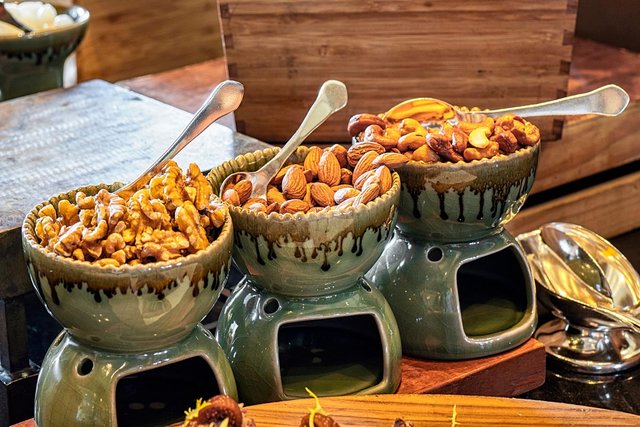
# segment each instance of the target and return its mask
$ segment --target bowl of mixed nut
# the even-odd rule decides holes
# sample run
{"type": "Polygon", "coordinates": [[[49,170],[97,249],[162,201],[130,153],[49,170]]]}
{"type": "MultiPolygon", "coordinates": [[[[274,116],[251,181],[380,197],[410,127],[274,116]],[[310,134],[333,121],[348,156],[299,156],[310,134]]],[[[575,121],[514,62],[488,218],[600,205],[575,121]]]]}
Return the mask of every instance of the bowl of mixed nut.
{"type": "Polygon", "coordinates": [[[347,128],[354,141],[348,152],[373,150],[378,153],[394,153],[405,156],[409,162],[397,170],[401,178],[402,186],[399,207],[398,228],[405,233],[434,241],[469,241],[498,232],[521,208],[533,184],[539,153],[540,132],[536,126],[516,115],[507,114],[497,119],[488,118],[476,123],[458,121],[420,122],[410,117],[393,119],[382,114],[359,114],[352,117],[347,128]]]}
{"type": "Polygon", "coordinates": [[[114,192],[121,184],[82,187],[56,196],[39,204],[28,213],[22,227],[23,247],[31,280],[48,310],[76,339],[91,346],[108,350],[154,350],[176,342],[190,333],[198,322],[208,313],[219,296],[227,277],[232,250],[233,228],[226,206],[214,195],[207,180],[195,164],[190,165],[185,175],[175,162],[169,162],[159,174],[152,178],[149,184],[125,200],[114,192]]]}
{"type": "MultiPolygon", "coordinates": [[[[324,148],[300,146],[269,184],[266,199],[251,199],[251,182],[243,180],[231,184],[222,190],[221,196],[228,204],[235,230],[234,249],[234,261],[242,272],[248,275],[258,286],[280,294],[295,296],[307,296],[328,294],[353,286],[380,256],[396,222],[396,210],[400,189],[400,179],[391,169],[407,162],[405,156],[369,154],[363,153],[358,160],[348,154],[347,149],[340,145],[324,148]]],[[[275,148],[243,155],[212,170],[208,177],[214,189],[219,187],[227,176],[234,172],[258,170],[279,151],[275,148]]]]}

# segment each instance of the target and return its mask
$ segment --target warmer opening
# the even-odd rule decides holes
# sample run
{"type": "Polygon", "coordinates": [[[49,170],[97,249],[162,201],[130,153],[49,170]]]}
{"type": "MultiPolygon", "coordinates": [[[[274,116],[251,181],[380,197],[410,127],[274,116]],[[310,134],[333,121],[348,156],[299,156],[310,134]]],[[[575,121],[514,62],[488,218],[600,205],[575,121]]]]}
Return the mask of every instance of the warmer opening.
{"type": "Polygon", "coordinates": [[[290,397],[308,397],[305,386],[320,396],[327,396],[351,394],[378,384],[382,381],[384,362],[381,335],[377,324],[373,315],[356,315],[329,319],[303,321],[286,324],[280,327],[278,333],[278,354],[280,366],[280,372],[284,393],[290,397]]]}
{"type": "Polygon", "coordinates": [[[502,250],[461,265],[457,273],[457,285],[464,332],[467,336],[472,337],[487,335],[506,330],[516,325],[524,316],[527,306],[527,281],[521,257],[513,245],[502,250]]]}
{"type": "Polygon", "coordinates": [[[215,376],[209,364],[201,357],[193,357],[188,359],[124,377],[118,381],[116,388],[116,416],[118,426],[151,426],[166,425],[184,420],[184,411],[195,406],[196,399],[201,398],[207,399],[220,393],[215,376]]]}

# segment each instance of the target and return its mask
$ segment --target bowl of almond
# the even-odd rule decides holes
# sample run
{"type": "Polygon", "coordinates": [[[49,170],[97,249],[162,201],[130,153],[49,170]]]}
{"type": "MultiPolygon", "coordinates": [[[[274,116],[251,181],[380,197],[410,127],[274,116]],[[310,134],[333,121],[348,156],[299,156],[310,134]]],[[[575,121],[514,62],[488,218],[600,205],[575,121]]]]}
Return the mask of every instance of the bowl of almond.
{"type": "Polygon", "coordinates": [[[353,115],[347,128],[354,141],[348,152],[372,150],[378,153],[395,153],[407,157],[407,163],[397,170],[402,183],[399,207],[398,228],[407,234],[433,241],[457,242],[474,240],[497,232],[519,212],[533,185],[539,154],[540,132],[536,126],[516,115],[507,114],[497,119],[487,118],[478,123],[447,121],[423,123],[411,118],[387,118],[383,115],[365,114],[353,115]]]}
{"type": "Polygon", "coordinates": [[[113,351],[141,351],[165,348],[188,335],[213,306],[224,286],[230,265],[233,236],[232,223],[224,203],[213,195],[210,185],[196,165],[192,164],[184,175],[177,163],[169,162],[162,172],[152,178],[149,184],[126,199],[115,193],[121,184],[86,186],[55,196],[39,204],[28,213],[22,227],[23,247],[29,274],[38,294],[50,313],[77,340],[92,347],[113,351]]]}
{"type": "MultiPolygon", "coordinates": [[[[298,296],[325,295],[351,287],[378,259],[392,233],[397,217],[396,207],[400,193],[400,179],[392,169],[408,162],[404,156],[391,153],[362,152],[350,155],[344,146],[335,145],[324,149],[317,147],[299,147],[273,179],[268,188],[266,199],[254,199],[250,197],[252,189],[251,182],[244,180],[233,183],[221,190],[221,198],[227,202],[235,228],[234,261],[241,271],[249,276],[260,287],[283,295],[298,296]]],[[[216,190],[228,175],[235,172],[258,170],[280,150],[274,148],[243,155],[212,170],[207,177],[216,190]]]]}

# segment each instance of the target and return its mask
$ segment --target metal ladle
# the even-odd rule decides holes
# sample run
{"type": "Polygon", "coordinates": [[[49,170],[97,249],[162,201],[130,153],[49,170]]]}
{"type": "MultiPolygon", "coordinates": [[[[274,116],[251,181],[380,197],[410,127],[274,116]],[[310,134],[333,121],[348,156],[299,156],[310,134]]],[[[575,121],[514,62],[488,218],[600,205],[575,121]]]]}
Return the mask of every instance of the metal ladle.
{"type": "Polygon", "coordinates": [[[147,184],[152,177],[162,170],[165,165],[193,140],[218,119],[237,109],[241,102],[244,94],[244,88],[242,84],[236,81],[226,80],[217,85],[202,105],[193,116],[191,120],[182,132],[167,150],[145,171],[135,179],[128,184],[122,187],[115,192],[123,198],[129,198],[133,193],[147,184]]]}
{"type": "Polygon", "coordinates": [[[608,116],[617,116],[625,110],[630,100],[629,95],[617,85],[610,84],[588,92],[531,105],[490,110],[464,111],[444,101],[433,98],[418,98],[407,100],[395,106],[384,114],[384,118],[397,121],[407,118],[412,118],[420,122],[444,121],[449,120],[471,122],[480,122],[488,117],[497,118],[508,113],[516,114],[522,117],[593,114],[608,116]]]}
{"type": "Polygon", "coordinates": [[[288,158],[307,137],[330,116],[344,107],[348,99],[346,86],[342,82],[334,80],[329,80],[322,85],[315,101],[310,108],[298,129],[276,155],[260,169],[254,172],[237,172],[230,175],[224,180],[220,187],[220,194],[223,194],[229,183],[235,183],[242,179],[249,180],[252,184],[251,198],[266,198],[267,186],[288,158]]]}
{"type": "Polygon", "coordinates": [[[549,223],[534,231],[517,237],[526,254],[538,286],[538,300],[558,318],[541,326],[535,336],[544,343],[550,354],[583,372],[598,373],[618,372],[640,362],[640,277],[626,258],[610,243],[595,233],[577,225],[562,223],[549,223]]]}

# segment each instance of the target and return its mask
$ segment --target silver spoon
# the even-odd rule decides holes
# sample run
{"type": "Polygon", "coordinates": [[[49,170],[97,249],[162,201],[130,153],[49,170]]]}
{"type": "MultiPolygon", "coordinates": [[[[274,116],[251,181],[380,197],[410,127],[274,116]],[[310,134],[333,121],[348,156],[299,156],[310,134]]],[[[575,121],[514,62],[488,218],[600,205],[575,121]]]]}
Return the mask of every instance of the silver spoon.
{"type": "Polygon", "coordinates": [[[544,226],[556,228],[558,232],[571,236],[575,244],[583,247],[585,253],[591,252],[590,256],[599,269],[603,279],[608,282],[610,295],[598,291],[592,284],[586,283],[581,275],[568,265],[564,256],[558,254],[548,242],[554,239],[548,232],[546,240],[542,238],[540,230],[518,236],[517,240],[526,252],[537,282],[553,299],[552,304],[568,319],[573,321],[604,316],[640,333],[640,320],[637,316],[640,305],[640,277],[623,255],[608,242],[596,234],[577,225],[561,223],[551,223],[544,226]],[[605,265],[604,269],[599,265],[605,265]]]}
{"type": "Polygon", "coordinates": [[[562,259],[569,268],[581,278],[584,283],[592,287],[601,294],[610,299],[612,298],[612,292],[604,273],[599,265],[590,254],[583,249],[571,236],[555,223],[543,225],[540,229],[540,235],[544,243],[550,248],[562,259]]]}
{"type": "Polygon", "coordinates": [[[195,114],[189,123],[173,143],[150,167],[139,176],[128,184],[116,191],[117,194],[125,198],[129,197],[136,191],[146,185],[153,176],[160,172],[170,159],[171,159],[213,123],[220,118],[229,113],[237,109],[242,100],[244,92],[244,88],[242,84],[236,81],[226,80],[215,87],[209,96],[195,114]]]}
{"type": "Polygon", "coordinates": [[[491,110],[469,111],[463,111],[444,101],[432,98],[417,98],[405,101],[395,106],[385,113],[384,118],[392,120],[401,120],[407,118],[412,118],[422,122],[453,120],[469,122],[480,122],[488,117],[497,118],[508,113],[516,114],[522,117],[593,114],[607,116],[617,116],[625,110],[630,100],[629,96],[623,89],[616,85],[611,84],[599,88],[592,91],[563,98],[529,105],[491,110]]]}
{"type": "Polygon", "coordinates": [[[315,101],[309,109],[299,128],[277,154],[259,170],[254,172],[237,172],[230,175],[224,180],[220,187],[220,195],[230,182],[234,183],[241,179],[249,180],[252,184],[251,198],[266,198],[267,187],[269,183],[292,153],[308,136],[330,116],[344,107],[347,102],[347,88],[341,81],[329,80],[322,85],[315,101]]]}

